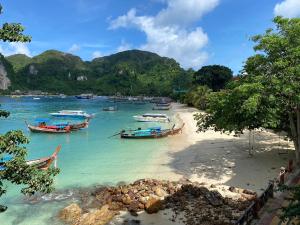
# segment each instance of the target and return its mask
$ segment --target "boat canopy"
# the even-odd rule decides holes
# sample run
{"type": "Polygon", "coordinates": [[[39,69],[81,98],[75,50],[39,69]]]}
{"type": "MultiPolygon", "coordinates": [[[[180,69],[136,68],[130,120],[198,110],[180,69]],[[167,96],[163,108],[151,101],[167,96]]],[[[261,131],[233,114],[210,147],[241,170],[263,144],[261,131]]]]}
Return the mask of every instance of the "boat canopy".
{"type": "Polygon", "coordinates": [[[7,155],[1,158],[0,159],[0,163],[4,163],[9,161],[13,159],[13,157],[9,155],[7,155]]]}
{"type": "Polygon", "coordinates": [[[35,119],[35,122],[40,123],[46,123],[50,121],[50,119],[44,118],[39,118],[35,119]]]}
{"type": "Polygon", "coordinates": [[[54,126],[63,127],[67,126],[70,124],[68,123],[53,123],[54,126]]]}

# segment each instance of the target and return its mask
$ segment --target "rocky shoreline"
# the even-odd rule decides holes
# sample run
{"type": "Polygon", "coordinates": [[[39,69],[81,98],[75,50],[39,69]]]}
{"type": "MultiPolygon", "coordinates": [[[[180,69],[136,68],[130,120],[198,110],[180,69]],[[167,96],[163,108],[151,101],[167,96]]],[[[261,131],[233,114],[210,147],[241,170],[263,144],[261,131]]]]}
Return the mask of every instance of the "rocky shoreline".
{"type": "Polygon", "coordinates": [[[243,214],[245,210],[256,198],[256,193],[247,190],[230,187],[223,187],[224,191],[232,193],[230,197],[221,195],[216,186],[212,185],[208,187],[203,184],[192,182],[188,180],[175,181],[175,182],[150,179],[142,179],[130,184],[126,184],[114,187],[100,187],[86,193],[80,197],[79,201],[68,206],[60,211],[58,216],[60,220],[71,225],[102,225],[106,224],[122,211],[128,211],[131,215],[136,217],[132,224],[141,224],[138,218],[139,212],[145,212],[149,214],[154,214],[161,210],[172,210],[172,215],[169,219],[172,221],[180,220],[182,224],[193,225],[201,224],[210,225],[232,225],[243,214]]]}

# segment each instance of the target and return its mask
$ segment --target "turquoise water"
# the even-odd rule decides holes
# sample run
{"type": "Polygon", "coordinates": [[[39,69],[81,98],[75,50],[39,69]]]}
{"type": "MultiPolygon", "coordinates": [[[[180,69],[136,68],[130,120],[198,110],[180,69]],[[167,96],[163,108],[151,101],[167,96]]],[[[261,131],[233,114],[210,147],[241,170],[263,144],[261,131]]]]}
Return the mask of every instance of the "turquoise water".
{"type": "MultiPolygon", "coordinates": [[[[111,104],[100,98],[89,100],[78,100],[71,97],[63,99],[59,98],[48,98],[44,97],[39,100],[35,100],[31,97],[26,97],[14,99],[6,97],[0,97],[1,108],[11,112],[10,118],[4,119],[0,119],[0,133],[4,133],[13,129],[21,129],[30,139],[30,143],[27,147],[28,151],[28,159],[33,159],[51,155],[58,145],[62,145],[62,149],[58,157],[58,166],[61,170],[60,174],[55,178],[55,186],[58,191],[83,187],[88,187],[98,184],[106,185],[109,184],[115,184],[121,181],[129,182],[141,178],[148,172],[154,157],[157,152],[166,145],[166,139],[146,140],[125,140],[118,137],[107,138],[123,129],[128,129],[158,125],[154,123],[139,123],[134,121],[132,117],[133,115],[151,112],[152,105],[117,104],[119,111],[113,112],[103,112],[102,108],[111,104]],[[92,119],[88,128],[68,134],[45,134],[31,133],[28,131],[24,121],[32,122],[37,118],[43,118],[48,117],[48,113],[58,111],[63,109],[84,110],[90,113],[95,113],[95,118],[92,119]]],[[[15,186],[8,186],[8,192],[5,197],[1,199],[1,203],[5,204],[9,207],[7,212],[0,214],[0,225],[7,225],[14,224],[27,225],[60,224],[53,217],[62,206],[68,203],[65,201],[59,201],[41,202],[37,204],[30,204],[22,199],[24,199],[15,186]]]]}

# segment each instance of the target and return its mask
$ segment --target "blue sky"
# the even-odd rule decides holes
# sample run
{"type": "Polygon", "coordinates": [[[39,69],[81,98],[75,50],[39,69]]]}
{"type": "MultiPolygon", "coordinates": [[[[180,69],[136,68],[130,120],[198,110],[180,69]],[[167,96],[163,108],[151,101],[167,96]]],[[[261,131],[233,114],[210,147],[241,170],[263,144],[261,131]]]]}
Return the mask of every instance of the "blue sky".
{"type": "Polygon", "coordinates": [[[0,52],[7,56],[16,53],[23,53],[30,56],[34,56],[48,49],[55,49],[75,54],[86,60],[90,60],[96,57],[112,54],[121,51],[131,49],[140,49],[155,52],[160,55],[174,58],[185,68],[199,69],[202,65],[219,64],[229,66],[236,74],[241,68],[246,58],[253,54],[253,44],[250,40],[251,36],[261,33],[267,28],[272,27],[272,18],[276,15],[291,17],[300,17],[300,0],[128,0],[124,1],[116,0],[48,0],[41,1],[35,0],[3,0],[4,13],[0,18],[1,22],[21,22],[26,28],[26,34],[32,35],[32,42],[28,44],[12,43],[0,43],[0,52]]]}

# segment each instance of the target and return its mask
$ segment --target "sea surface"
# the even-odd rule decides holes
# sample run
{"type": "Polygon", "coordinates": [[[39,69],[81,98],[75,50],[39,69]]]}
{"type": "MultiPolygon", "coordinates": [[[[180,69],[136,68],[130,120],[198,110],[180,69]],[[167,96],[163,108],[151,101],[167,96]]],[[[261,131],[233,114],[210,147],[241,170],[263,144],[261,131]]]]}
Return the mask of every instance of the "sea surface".
{"type": "MultiPolygon", "coordinates": [[[[152,104],[139,105],[122,103],[117,103],[119,110],[115,112],[102,112],[103,107],[114,105],[114,103],[110,103],[103,97],[87,100],[78,100],[73,97],[62,98],[50,97],[42,97],[38,101],[30,97],[13,98],[7,97],[0,97],[1,109],[10,111],[11,115],[6,119],[0,118],[0,135],[10,130],[21,130],[29,137],[30,142],[26,147],[28,151],[28,159],[33,159],[50,156],[59,144],[63,147],[59,154],[57,164],[61,171],[55,179],[55,187],[57,191],[55,197],[49,195],[36,202],[29,201],[20,194],[20,188],[7,183],[8,193],[0,199],[0,204],[8,205],[8,210],[0,215],[0,225],[30,225],[61,224],[56,218],[57,211],[72,201],[68,198],[76,189],[92,187],[96,185],[113,185],[119,182],[130,182],[144,177],[151,169],[159,151],[167,147],[167,139],[143,140],[128,140],[120,139],[119,136],[109,137],[125,129],[132,129],[160,125],[153,123],[140,123],[133,120],[132,116],[152,111],[152,104]],[[58,111],[63,109],[80,110],[95,114],[88,128],[68,134],[46,134],[30,133],[24,122],[33,123],[36,118],[49,118],[49,113],[58,111]]],[[[166,128],[174,124],[159,124],[166,128]]]]}

